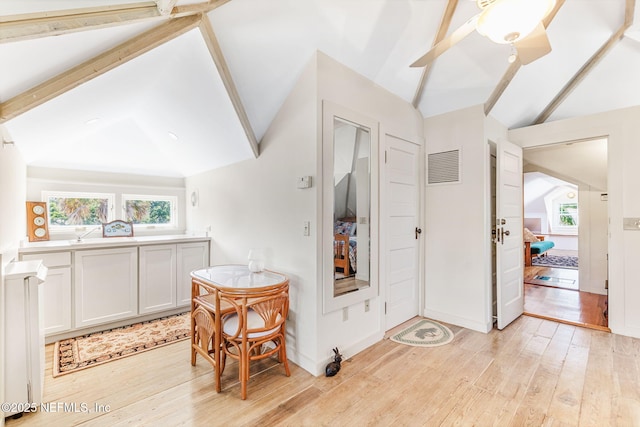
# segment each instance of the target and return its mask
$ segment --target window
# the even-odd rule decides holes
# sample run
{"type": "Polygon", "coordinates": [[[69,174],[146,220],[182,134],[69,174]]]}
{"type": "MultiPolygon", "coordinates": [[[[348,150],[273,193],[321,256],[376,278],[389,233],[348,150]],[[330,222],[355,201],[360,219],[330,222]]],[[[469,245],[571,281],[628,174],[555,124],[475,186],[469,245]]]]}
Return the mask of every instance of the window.
{"type": "Polygon", "coordinates": [[[574,227],[578,225],[578,207],[577,203],[558,203],[558,223],[562,226],[574,227]]]}
{"type": "Polygon", "coordinates": [[[176,214],[177,198],[170,196],[127,195],[123,195],[123,216],[125,221],[129,221],[136,225],[154,226],[175,227],[177,222],[176,214]]]}
{"type": "Polygon", "coordinates": [[[115,196],[113,194],[93,193],[65,192],[43,192],[43,199],[47,202],[49,227],[52,231],[72,227],[78,227],[90,225],[99,225],[105,222],[109,222],[113,220],[113,209],[115,196]]]}
{"type": "Polygon", "coordinates": [[[544,198],[546,203],[550,220],[550,228],[552,233],[574,235],[578,233],[579,217],[579,204],[577,192],[572,188],[563,187],[553,192],[544,198]]]}

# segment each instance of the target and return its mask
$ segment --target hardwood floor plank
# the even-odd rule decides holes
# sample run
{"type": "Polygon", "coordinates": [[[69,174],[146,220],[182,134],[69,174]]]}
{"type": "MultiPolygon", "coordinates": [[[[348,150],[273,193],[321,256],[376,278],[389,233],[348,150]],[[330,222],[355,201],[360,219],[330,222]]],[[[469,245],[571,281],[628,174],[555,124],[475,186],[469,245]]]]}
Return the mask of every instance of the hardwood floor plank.
{"type": "MultiPolygon", "coordinates": [[[[540,362],[529,384],[521,405],[517,409],[513,422],[518,425],[542,425],[544,421],[556,387],[560,373],[564,365],[575,327],[556,324],[555,332],[548,343],[540,357],[540,362]]],[[[550,329],[545,320],[538,331],[546,332],[550,329]]]]}
{"type": "Polygon", "coordinates": [[[555,388],[547,414],[548,418],[554,419],[554,425],[558,423],[575,423],[579,418],[581,406],[581,398],[584,388],[584,379],[587,365],[588,355],[588,348],[571,344],[568,350],[565,362],[559,375],[558,382],[555,388]]]}
{"type": "Polygon", "coordinates": [[[607,296],[578,291],[541,286],[524,283],[525,299],[524,310],[527,315],[548,319],[574,325],[609,331],[607,324],[609,320],[603,315],[606,308],[607,296]]]}
{"type": "Polygon", "coordinates": [[[612,425],[616,424],[612,409],[614,393],[613,356],[612,335],[604,332],[594,331],[591,337],[588,360],[587,364],[580,416],[580,426],[593,426],[612,425]]]}

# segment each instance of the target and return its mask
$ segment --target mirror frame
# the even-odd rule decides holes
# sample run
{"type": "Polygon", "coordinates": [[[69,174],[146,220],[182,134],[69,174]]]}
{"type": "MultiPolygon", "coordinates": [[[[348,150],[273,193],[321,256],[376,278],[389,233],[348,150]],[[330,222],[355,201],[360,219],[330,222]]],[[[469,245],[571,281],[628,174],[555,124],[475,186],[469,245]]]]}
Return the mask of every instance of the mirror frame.
{"type": "Polygon", "coordinates": [[[322,188],[322,225],[321,229],[322,243],[323,312],[325,314],[378,296],[379,286],[379,191],[379,125],[378,121],[332,102],[323,100],[322,105],[322,160],[321,164],[322,188]],[[370,181],[370,215],[369,219],[370,231],[370,286],[338,296],[334,296],[334,261],[333,257],[334,227],[334,124],[335,118],[369,129],[370,135],[370,162],[371,168],[370,181]]]}

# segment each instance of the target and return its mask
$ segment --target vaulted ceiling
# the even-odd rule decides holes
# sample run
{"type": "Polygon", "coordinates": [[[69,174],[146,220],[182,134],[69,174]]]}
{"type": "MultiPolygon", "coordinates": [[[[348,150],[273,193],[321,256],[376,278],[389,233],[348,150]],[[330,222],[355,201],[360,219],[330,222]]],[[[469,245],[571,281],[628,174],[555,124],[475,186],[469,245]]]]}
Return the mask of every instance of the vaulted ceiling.
{"type": "Polygon", "coordinates": [[[29,165],[182,177],[255,157],[259,152],[259,141],[313,54],[318,49],[414,105],[426,117],[482,103],[487,112],[509,128],[640,105],[640,26],[635,0],[558,0],[556,8],[546,21],[552,52],[530,64],[508,63],[509,46],[494,43],[475,32],[444,53],[428,68],[408,67],[437,41],[480,11],[473,0],[225,0],[204,2],[193,0],[161,0],[154,2],[91,0],[1,0],[0,5],[0,120],[3,141],[13,141],[29,165]]]}

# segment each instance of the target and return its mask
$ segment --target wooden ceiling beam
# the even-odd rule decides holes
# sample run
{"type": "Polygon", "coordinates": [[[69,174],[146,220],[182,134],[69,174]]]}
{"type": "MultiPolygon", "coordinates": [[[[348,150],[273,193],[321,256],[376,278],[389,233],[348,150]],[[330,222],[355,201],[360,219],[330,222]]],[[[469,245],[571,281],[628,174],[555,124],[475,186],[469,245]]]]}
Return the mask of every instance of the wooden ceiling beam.
{"type": "Polygon", "coordinates": [[[556,96],[545,108],[534,121],[532,125],[540,124],[545,122],[561,104],[603,58],[624,36],[625,31],[633,24],[633,19],[636,0],[626,0],[625,9],[625,19],[622,25],[578,71],[568,82],[556,96]]]}
{"type": "Polygon", "coordinates": [[[5,122],[74,88],[119,66],[128,61],[137,57],[190,30],[199,26],[202,16],[198,14],[170,20],[117,46],[42,83],[0,104],[0,124],[5,122]]]}
{"type": "MultiPolygon", "coordinates": [[[[484,105],[484,110],[485,116],[488,116],[521,67],[522,65],[518,56],[515,61],[509,65],[505,73],[496,86],[494,90],[484,105]]],[[[546,30],[560,9],[566,0],[557,0],[555,7],[545,18],[542,22],[546,30]]]]}
{"type": "Polygon", "coordinates": [[[206,44],[231,101],[237,115],[249,142],[255,157],[259,157],[259,147],[258,142],[232,78],[232,76],[223,55],[216,36],[209,20],[205,15],[201,21],[199,27],[206,44]]]}
{"type": "MultiPolygon", "coordinates": [[[[449,29],[453,16],[458,4],[458,0],[448,0],[448,2],[445,10],[437,33],[432,44],[432,47],[444,39],[449,29]]],[[[419,104],[423,94],[431,67],[431,64],[424,67],[421,77],[412,102],[414,108],[418,108],[418,104],[419,104]]]]}
{"type": "Polygon", "coordinates": [[[149,21],[159,21],[207,13],[231,0],[218,0],[173,7],[172,12],[164,16],[160,13],[155,2],[146,2],[131,4],[106,6],[15,15],[0,17],[0,43],[5,43],[66,34],[76,32],[149,21]]]}

